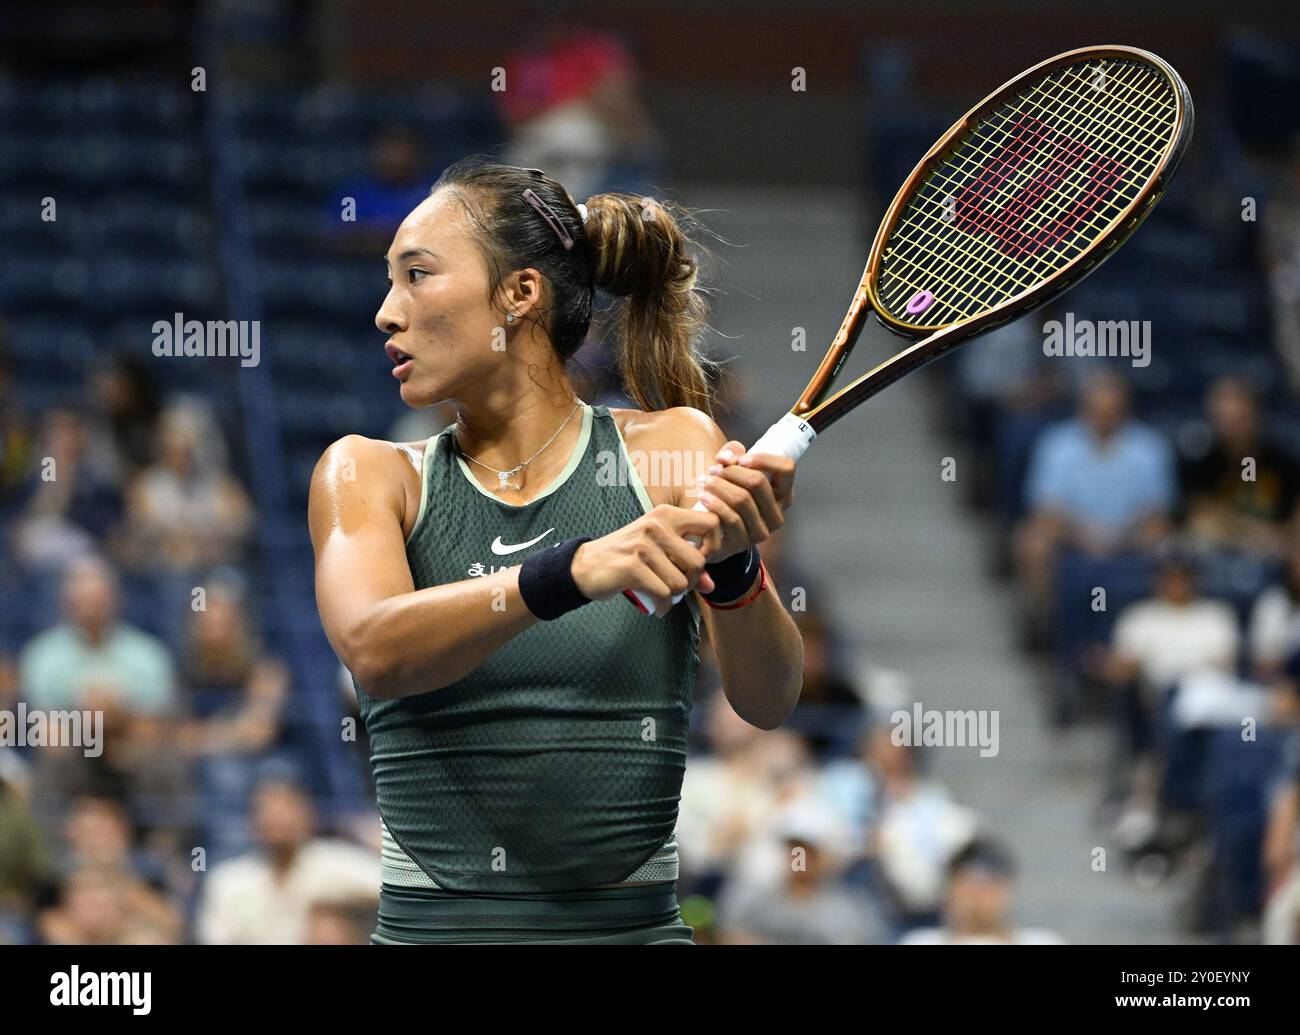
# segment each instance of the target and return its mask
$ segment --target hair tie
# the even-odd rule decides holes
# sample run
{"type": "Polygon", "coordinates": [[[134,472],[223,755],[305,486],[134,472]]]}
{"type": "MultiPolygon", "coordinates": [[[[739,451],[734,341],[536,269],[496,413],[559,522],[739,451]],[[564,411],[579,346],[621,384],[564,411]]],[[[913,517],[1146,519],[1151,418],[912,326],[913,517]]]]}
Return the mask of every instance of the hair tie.
{"type": "Polygon", "coordinates": [[[558,236],[566,251],[571,250],[574,245],[574,240],[552,208],[536,194],[530,187],[522,192],[522,198],[538,212],[558,236]]]}

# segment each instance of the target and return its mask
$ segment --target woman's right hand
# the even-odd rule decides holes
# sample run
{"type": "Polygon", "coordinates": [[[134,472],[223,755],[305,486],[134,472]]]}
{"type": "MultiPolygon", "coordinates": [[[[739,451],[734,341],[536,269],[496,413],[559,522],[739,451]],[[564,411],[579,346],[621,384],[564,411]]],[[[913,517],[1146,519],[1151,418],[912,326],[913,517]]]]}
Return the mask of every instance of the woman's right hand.
{"type": "Polygon", "coordinates": [[[705,562],[721,547],[721,523],[717,516],[707,511],[691,510],[662,503],[643,516],[611,534],[585,543],[575,553],[570,571],[581,594],[593,600],[603,600],[619,594],[628,589],[641,591],[653,600],[656,615],[664,615],[671,609],[673,596],[698,588],[707,593],[713,589],[712,580],[705,570],[705,562]],[[699,541],[699,546],[687,541],[688,536],[699,541]]]}

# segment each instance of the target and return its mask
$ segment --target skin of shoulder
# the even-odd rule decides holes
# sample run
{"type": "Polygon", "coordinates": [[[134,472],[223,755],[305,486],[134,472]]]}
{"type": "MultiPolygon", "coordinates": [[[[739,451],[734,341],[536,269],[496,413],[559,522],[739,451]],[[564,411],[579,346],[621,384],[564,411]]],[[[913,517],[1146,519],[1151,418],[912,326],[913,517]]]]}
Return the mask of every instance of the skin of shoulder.
{"type": "Polygon", "coordinates": [[[402,524],[404,536],[409,533],[418,509],[425,442],[397,443],[351,434],[338,439],[325,450],[313,473],[311,485],[311,510],[315,515],[332,514],[336,520],[340,505],[346,497],[360,495],[386,497],[402,524]]]}
{"type": "MultiPolygon", "coordinates": [[[[690,461],[672,466],[690,477],[703,473],[729,439],[709,415],[694,407],[680,406],[656,411],[643,411],[628,409],[610,409],[611,414],[618,423],[629,452],[646,454],[677,451],[698,453],[690,461]]],[[[681,507],[687,485],[650,485],[646,487],[654,503],[668,503],[681,507]]]]}

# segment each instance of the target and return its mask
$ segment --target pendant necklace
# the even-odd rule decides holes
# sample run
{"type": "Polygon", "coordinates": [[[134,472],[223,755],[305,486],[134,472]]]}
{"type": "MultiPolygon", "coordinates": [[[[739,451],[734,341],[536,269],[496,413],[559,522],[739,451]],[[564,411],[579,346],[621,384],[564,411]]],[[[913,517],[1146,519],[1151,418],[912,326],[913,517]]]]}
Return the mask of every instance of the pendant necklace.
{"type": "Polygon", "coordinates": [[[548,441],[530,457],[511,469],[505,470],[498,470],[464,453],[456,440],[457,451],[467,460],[496,474],[498,478],[497,492],[504,492],[510,489],[522,491],[522,477],[517,481],[513,480],[523,473],[527,466],[531,463],[552,444],[582,404],[578,402],[548,441]]]}

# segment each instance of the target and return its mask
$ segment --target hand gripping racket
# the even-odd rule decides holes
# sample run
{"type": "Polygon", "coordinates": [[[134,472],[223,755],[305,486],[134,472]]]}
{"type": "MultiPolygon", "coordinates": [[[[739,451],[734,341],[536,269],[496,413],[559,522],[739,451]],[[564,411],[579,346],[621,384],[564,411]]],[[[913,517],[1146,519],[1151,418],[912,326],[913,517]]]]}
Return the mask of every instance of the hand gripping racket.
{"type": "MultiPolygon", "coordinates": [[[[986,97],[947,131],[914,168],[886,211],[849,310],[825,357],[795,405],[749,449],[799,459],[818,434],[879,391],[975,337],[1042,306],[1071,288],[1104,262],[1144,220],[1164,192],[1193,135],[1193,105],[1185,84],[1172,67],[1152,53],[1124,46],[1097,46],[1068,51],[1028,69],[986,97]],[[915,342],[832,395],[829,390],[856,343],[869,311],[885,327],[915,342]]],[[[624,593],[646,614],[654,609],[649,597],[630,589],[624,593]]]]}

